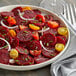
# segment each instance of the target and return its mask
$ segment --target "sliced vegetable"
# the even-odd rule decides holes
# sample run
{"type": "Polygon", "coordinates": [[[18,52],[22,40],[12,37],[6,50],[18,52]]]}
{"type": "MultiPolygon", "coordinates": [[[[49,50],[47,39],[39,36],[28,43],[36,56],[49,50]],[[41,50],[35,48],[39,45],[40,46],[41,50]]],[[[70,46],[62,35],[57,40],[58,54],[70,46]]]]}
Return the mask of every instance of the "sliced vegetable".
{"type": "Polygon", "coordinates": [[[45,22],[45,17],[43,15],[39,14],[40,15],[36,15],[36,19],[40,21],[41,22],[45,22]]]}
{"type": "Polygon", "coordinates": [[[22,8],[23,11],[27,10],[31,10],[31,7],[27,6],[22,8]]]}
{"type": "Polygon", "coordinates": [[[34,39],[39,40],[39,36],[38,32],[33,32],[32,35],[34,38],[34,39]]]}
{"type": "Polygon", "coordinates": [[[11,26],[16,24],[16,20],[12,17],[10,15],[7,19],[7,21],[10,25],[11,26]]]}
{"type": "Polygon", "coordinates": [[[29,27],[33,30],[40,30],[40,27],[33,24],[29,24],[29,27]]]}
{"type": "Polygon", "coordinates": [[[48,26],[51,28],[55,28],[59,27],[59,24],[55,21],[48,21],[48,26]]]}
{"type": "Polygon", "coordinates": [[[63,35],[67,35],[68,31],[66,27],[59,27],[58,30],[58,34],[63,35]]]}
{"type": "Polygon", "coordinates": [[[16,35],[16,34],[15,30],[9,30],[10,35],[13,37],[17,36],[16,35]]]}
{"type": "Polygon", "coordinates": [[[18,56],[18,51],[15,49],[11,49],[10,52],[10,57],[14,59],[16,59],[18,56]]]}
{"type": "Polygon", "coordinates": [[[34,56],[37,56],[41,54],[41,50],[30,50],[30,54],[34,56]]]}
{"type": "Polygon", "coordinates": [[[56,51],[61,52],[64,48],[64,44],[59,43],[58,42],[55,46],[56,51]]]}
{"type": "Polygon", "coordinates": [[[27,28],[29,28],[23,25],[19,25],[20,30],[22,30],[27,28]]]}

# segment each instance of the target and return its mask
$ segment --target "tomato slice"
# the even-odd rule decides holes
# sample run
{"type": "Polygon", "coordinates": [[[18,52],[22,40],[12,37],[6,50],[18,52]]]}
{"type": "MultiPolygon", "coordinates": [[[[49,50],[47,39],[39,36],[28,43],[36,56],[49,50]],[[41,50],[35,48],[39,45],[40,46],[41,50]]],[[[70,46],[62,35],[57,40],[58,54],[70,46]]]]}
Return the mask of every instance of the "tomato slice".
{"type": "Polygon", "coordinates": [[[23,25],[19,25],[19,29],[21,30],[29,28],[23,25]]]}
{"type": "Polygon", "coordinates": [[[40,21],[41,22],[45,22],[45,17],[44,16],[39,14],[40,15],[36,15],[36,19],[40,21]]]}
{"type": "Polygon", "coordinates": [[[58,27],[60,25],[55,21],[48,21],[48,25],[50,28],[54,28],[53,29],[58,27]]]}
{"type": "Polygon", "coordinates": [[[39,36],[38,32],[33,32],[32,35],[34,39],[39,40],[39,36]]]}
{"type": "Polygon", "coordinates": [[[41,54],[41,50],[30,50],[30,54],[34,56],[39,56],[41,54]]]}

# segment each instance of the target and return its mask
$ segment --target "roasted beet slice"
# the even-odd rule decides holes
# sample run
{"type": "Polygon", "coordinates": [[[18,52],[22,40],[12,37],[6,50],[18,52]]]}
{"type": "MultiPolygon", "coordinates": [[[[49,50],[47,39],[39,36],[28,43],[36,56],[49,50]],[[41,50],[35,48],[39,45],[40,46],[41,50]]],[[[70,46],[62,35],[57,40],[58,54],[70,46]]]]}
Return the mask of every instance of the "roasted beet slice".
{"type": "Polygon", "coordinates": [[[57,43],[61,43],[65,45],[66,41],[65,37],[64,39],[63,36],[58,36],[56,37],[57,39],[57,43]]]}
{"type": "Polygon", "coordinates": [[[21,13],[22,11],[22,7],[17,7],[13,9],[12,10],[12,11],[16,17],[19,13],[18,12],[19,9],[21,13]]]}
{"type": "Polygon", "coordinates": [[[9,63],[9,57],[8,50],[4,49],[0,49],[0,63],[7,64],[9,63]]]}
{"type": "Polygon", "coordinates": [[[0,34],[4,35],[9,33],[7,32],[9,31],[6,27],[2,26],[0,26],[0,34]]]}
{"type": "Polygon", "coordinates": [[[14,16],[13,12],[1,12],[2,17],[5,19],[9,18],[7,17],[10,16],[14,17],[14,16]]]}
{"type": "Polygon", "coordinates": [[[41,50],[41,46],[39,41],[37,40],[38,41],[34,40],[32,40],[28,42],[27,43],[26,47],[30,50],[41,50]]]}
{"type": "Polygon", "coordinates": [[[4,41],[0,39],[0,47],[2,47],[6,44],[5,43],[4,41]]]}
{"type": "Polygon", "coordinates": [[[33,12],[35,11],[29,10],[25,10],[24,13],[23,17],[28,18],[33,18],[37,15],[33,12]]]}
{"type": "Polygon", "coordinates": [[[57,35],[57,29],[50,29],[46,31],[45,30],[44,34],[48,33],[52,33],[53,35],[57,35]]]}
{"type": "Polygon", "coordinates": [[[39,22],[38,20],[30,20],[29,23],[31,24],[35,24],[36,26],[40,26],[42,28],[44,26],[45,26],[43,22],[39,22]]]}
{"type": "Polygon", "coordinates": [[[39,57],[35,57],[34,60],[36,64],[38,64],[46,61],[50,59],[49,58],[39,57]]]}
{"type": "Polygon", "coordinates": [[[9,34],[5,34],[7,35],[4,35],[5,40],[7,40],[10,44],[12,42],[12,38],[9,34]]]}
{"type": "Polygon", "coordinates": [[[54,48],[52,48],[48,51],[43,49],[42,52],[42,54],[44,57],[51,58],[55,57],[58,53],[59,52],[56,52],[54,48]]]}
{"type": "Polygon", "coordinates": [[[32,39],[32,35],[30,31],[23,29],[25,30],[21,30],[21,31],[17,33],[17,37],[19,40],[19,41],[23,42],[30,41],[32,39]]]}
{"type": "Polygon", "coordinates": [[[14,48],[18,46],[19,44],[19,39],[16,37],[12,38],[12,40],[11,47],[14,48]]]}
{"type": "Polygon", "coordinates": [[[29,51],[25,48],[17,46],[16,49],[20,54],[25,54],[23,55],[29,54],[29,51]]]}
{"type": "Polygon", "coordinates": [[[54,44],[55,46],[56,41],[56,37],[51,33],[48,33],[44,34],[42,37],[41,35],[41,40],[44,46],[49,47],[53,46],[54,44]]]}
{"type": "Polygon", "coordinates": [[[41,11],[37,9],[33,9],[33,11],[34,11],[36,15],[41,14],[41,11]]]}
{"type": "Polygon", "coordinates": [[[34,64],[34,60],[31,56],[25,55],[21,54],[23,55],[19,55],[19,57],[15,60],[16,64],[21,65],[30,65],[34,64]]]}
{"type": "Polygon", "coordinates": [[[44,18],[45,16],[45,21],[53,20],[53,19],[52,15],[45,15],[44,18]]]}

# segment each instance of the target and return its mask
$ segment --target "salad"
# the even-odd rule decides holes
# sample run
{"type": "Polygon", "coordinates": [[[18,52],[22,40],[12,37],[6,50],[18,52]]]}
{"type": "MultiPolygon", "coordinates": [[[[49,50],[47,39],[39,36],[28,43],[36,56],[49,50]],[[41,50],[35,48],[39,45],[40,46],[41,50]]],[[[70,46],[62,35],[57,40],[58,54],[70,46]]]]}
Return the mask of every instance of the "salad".
{"type": "Polygon", "coordinates": [[[9,11],[0,12],[0,63],[10,65],[15,65],[24,66],[38,64],[46,61],[50,59],[51,59],[59,54],[65,47],[67,43],[68,39],[68,30],[66,26],[63,25],[62,26],[60,21],[56,19],[54,19],[53,15],[49,14],[44,14],[38,9],[32,9],[31,7],[27,6],[23,7],[17,7],[8,12],[9,11]]]}

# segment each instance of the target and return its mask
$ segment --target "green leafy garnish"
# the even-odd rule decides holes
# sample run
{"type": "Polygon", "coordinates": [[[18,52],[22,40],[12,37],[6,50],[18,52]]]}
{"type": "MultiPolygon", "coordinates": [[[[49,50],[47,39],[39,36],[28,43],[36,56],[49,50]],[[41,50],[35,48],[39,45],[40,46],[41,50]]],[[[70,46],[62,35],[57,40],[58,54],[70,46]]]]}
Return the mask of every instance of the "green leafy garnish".
{"type": "Polygon", "coordinates": [[[25,58],[26,61],[29,59],[25,58]]]}
{"type": "Polygon", "coordinates": [[[19,62],[19,60],[15,60],[15,62],[19,62]]]}
{"type": "Polygon", "coordinates": [[[48,42],[52,42],[54,41],[50,41],[48,42]]]}
{"type": "Polygon", "coordinates": [[[45,44],[48,46],[49,46],[49,43],[45,44]]]}
{"type": "Polygon", "coordinates": [[[9,17],[6,16],[3,18],[7,19],[9,17]]]}
{"type": "Polygon", "coordinates": [[[25,31],[23,32],[27,33],[29,32],[25,31]]]}
{"type": "Polygon", "coordinates": [[[33,64],[31,62],[28,64],[33,64]]]}
{"type": "Polygon", "coordinates": [[[5,45],[5,46],[2,47],[5,48],[9,45],[5,45]]]}
{"type": "Polygon", "coordinates": [[[27,53],[27,50],[24,50],[25,53],[27,53]]]}
{"type": "Polygon", "coordinates": [[[54,54],[49,54],[52,56],[54,56],[54,54]]]}

